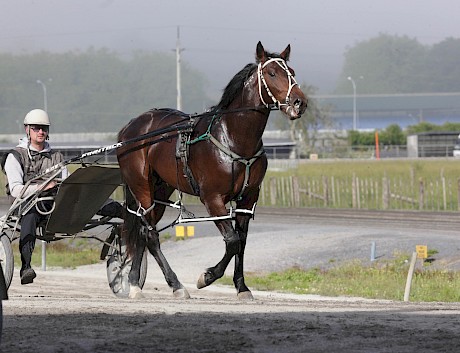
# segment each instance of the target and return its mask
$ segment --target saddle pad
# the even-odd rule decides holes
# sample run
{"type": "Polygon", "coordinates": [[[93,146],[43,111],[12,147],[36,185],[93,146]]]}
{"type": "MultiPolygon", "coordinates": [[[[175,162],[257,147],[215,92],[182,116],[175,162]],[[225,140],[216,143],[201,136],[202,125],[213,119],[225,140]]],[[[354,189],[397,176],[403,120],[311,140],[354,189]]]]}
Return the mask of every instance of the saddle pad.
{"type": "Polygon", "coordinates": [[[55,208],[50,217],[47,224],[46,231],[50,233],[58,233],[75,234],[83,230],[83,229],[110,196],[117,187],[121,185],[121,176],[119,168],[96,166],[90,166],[78,169],[62,182],[58,190],[55,200],[55,208]]]}

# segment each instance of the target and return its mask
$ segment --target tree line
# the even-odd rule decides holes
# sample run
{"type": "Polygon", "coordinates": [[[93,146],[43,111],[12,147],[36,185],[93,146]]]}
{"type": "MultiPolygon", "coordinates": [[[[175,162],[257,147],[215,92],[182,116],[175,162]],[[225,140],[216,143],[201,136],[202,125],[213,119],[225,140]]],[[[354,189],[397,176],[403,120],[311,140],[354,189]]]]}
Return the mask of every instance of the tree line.
{"type": "MultiPolygon", "coordinates": [[[[176,63],[174,54],[168,53],[139,51],[126,58],[107,49],[91,49],[81,52],[54,53],[44,52],[16,55],[0,52],[0,115],[2,123],[2,133],[22,133],[22,119],[29,109],[44,106],[44,94],[37,80],[43,81],[47,90],[47,107],[53,122],[52,132],[94,132],[117,131],[132,118],[151,108],[158,107],[176,107],[176,63]]],[[[346,50],[344,65],[335,90],[336,94],[351,94],[353,89],[347,77],[364,77],[357,86],[357,94],[379,93],[460,92],[460,39],[449,38],[432,46],[424,46],[415,39],[404,36],[381,35],[356,44],[346,50]]],[[[217,102],[207,96],[205,87],[207,83],[205,74],[194,69],[188,63],[182,62],[182,110],[188,113],[200,112],[217,102]]],[[[311,98],[307,112],[303,118],[291,124],[279,114],[274,113],[269,122],[269,128],[290,129],[294,140],[296,131],[301,131],[305,140],[317,129],[334,127],[327,108],[311,98]]],[[[308,97],[315,95],[317,88],[299,80],[308,97]]],[[[391,139],[401,135],[392,127],[391,139]]]]}
{"type": "Polygon", "coordinates": [[[460,92],[460,40],[456,38],[448,38],[433,45],[423,45],[417,39],[404,36],[381,34],[378,36],[358,43],[354,46],[347,49],[344,55],[345,59],[341,74],[338,81],[335,93],[340,94],[352,94],[352,86],[347,77],[352,77],[357,83],[357,94],[421,93],[428,92],[460,92]]]}
{"type": "MultiPolygon", "coordinates": [[[[42,81],[46,88],[47,106],[52,122],[52,132],[94,132],[117,131],[132,118],[151,108],[158,107],[176,107],[176,66],[174,54],[154,52],[136,52],[128,59],[123,59],[116,53],[103,49],[98,50],[91,48],[84,52],[71,52],[59,54],[44,52],[26,55],[0,54],[0,112],[2,124],[2,133],[15,133],[22,132],[22,120],[29,109],[44,107],[45,94],[37,80],[42,81]]],[[[205,93],[206,78],[204,74],[190,67],[187,63],[183,63],[181,70],[183,95],[183,110],[190,113],[201,112],[205,104],[211,104],[205,93]]]]}

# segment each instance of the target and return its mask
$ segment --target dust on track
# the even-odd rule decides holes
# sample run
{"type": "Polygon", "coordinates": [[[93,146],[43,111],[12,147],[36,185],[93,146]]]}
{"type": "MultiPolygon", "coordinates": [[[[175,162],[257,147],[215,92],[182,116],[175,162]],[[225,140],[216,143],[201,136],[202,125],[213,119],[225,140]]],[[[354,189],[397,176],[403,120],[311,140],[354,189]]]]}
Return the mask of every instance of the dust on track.
{"type": "MultiPolygon", "coordinates": [[[[460,344],[459,329],[460,303],[406,303],[398,301],[367,300],[359,298],[329,298],[253,291],[255,300],[250,302],[237,302],[234,289],[217,285],[200,290],[195,289],[195,281],[204,268],[215,263],[223,253],[223,242],[217,235],[179,242],[168,242],[163,245],[164,252],[172,266],[191,294],[192,299],[186,301],[174,299],[153,259],[149,257],[149,271],[144,289],[145,299],[135,301],[115,298],[108,287],[104,263],[72,269],[36,269],[38,276],[33,285],[20,286],[17,269],[9,292],[10,300],[4,302],[4,323],[2,348],[4,352],[205,352],[237,351],[242,352],[330,352],[339,350],[345,352],[456,352],[460,344]]],[[[306,264],[307,258],[316,263],[344,253],[343,244],[332,249],[331,244],[351,241],[357,248],[380,236],[387,238],[389,248],[407,238],[409,243],[425,232],[425,237],[456,240],[454,220],[437,216],[426,223],[405,215],[399,222],[394,215],[376,213],[346,216],[346,212],[329,213],[310,210],[305,211],[262,209],[256,214],[255,229],[248,237],[247,262],[250,271],[263,271],[267,269],[288,267],[295,263],[306,264]],[[428,226],[444,223],[443,229],[428,226]],[[299,254],[302,250],[308,253],[304,260],[299,254]]],[[[350,252],[349,256],[361,255],[358,249],[350,252]]]]}

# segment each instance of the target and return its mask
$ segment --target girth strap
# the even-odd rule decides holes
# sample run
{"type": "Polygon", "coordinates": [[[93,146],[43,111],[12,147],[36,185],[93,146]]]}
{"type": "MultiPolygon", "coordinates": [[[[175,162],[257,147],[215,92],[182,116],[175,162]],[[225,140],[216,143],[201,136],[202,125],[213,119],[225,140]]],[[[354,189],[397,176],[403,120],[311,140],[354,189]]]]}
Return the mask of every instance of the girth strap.
{"type": "Polygon", "coordinates": [[[189,144],[192,128],[188,129],[190,130],[181,131],[178,136],[176,148],[176,159],[181,159],[183,166],[183,173],[188,181],[190,186],[195,194],[199,196],[200,189],[198,184],[193,176],[193,175],[188,164],[189,144]]]}
{"type": "Polygon", "coordinates": [[[240,200],[242,196],[248,185],[250,174],[250,168],[255,161],[262,155],[265,153],[263,145],[261,147],[255,155],[249,158],[245,158],[239,155],[232,151],[217,140],[211,133],[211,128],[213,124],[219,116],[218,114],[215,114],[209,124],[206,132],[192,140],[187,141],[187,144],[190,145],[197,143],[197,142],[209,140],[220,150],[232,158],[232,162],[237,161],[244,164],[246,167],[245,172],[245,176],[243,186],[236,199],[240,200]]]}
{"type": "Polygon", "coordinates": [[[241,190],[237,197],[237,200],[241,199],[242,196],[246,188],[247,188],[250,175],[250,168],[255,161],[262,155],[266,152],[263,147],[263,145],[255,155],[249,158],[244,158],[232,151],[221,143],[209,133],[208,137],[211,142],[223,152],[232,158],[233,161],[237,161],[244,164],[246,166],[245,171],[245,176],[242,189],[241,190]]]}

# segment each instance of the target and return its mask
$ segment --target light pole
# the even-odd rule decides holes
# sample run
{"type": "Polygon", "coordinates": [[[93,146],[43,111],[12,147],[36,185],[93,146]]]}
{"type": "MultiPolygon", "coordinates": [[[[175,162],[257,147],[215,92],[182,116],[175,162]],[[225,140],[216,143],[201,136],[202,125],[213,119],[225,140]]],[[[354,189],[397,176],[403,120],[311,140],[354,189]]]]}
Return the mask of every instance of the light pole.
{"type": "MultiPolygon", "coordinates": [[[[48,112],[47,111],[47,88],[45,84],[40,80],[35,81],[42,86],[44,97],[44,111],[48,112]]],[[[51,77],[48,81],[52,81],[51,77]]]]}
{"type": "MultiPolygon", "coordinates": [[[[356,130],[357,128],[357,118],[356,99],[356,84],[352,77],[348,75],[347,79],[351,81],[353,88],[353,130],[356,130]]],[[[363,76],[360,76],[360,79],[363,79],[363,76]]]]}
{"type": "Polygon", "coordinates": [[[178,111],[182,110],[182,105],[181,84],[181,53],[184,49],[180,47],[180,28],[181,27],[177,26],[177,34],[176,47],[175,51],[176,53],[176,80],[177,98],[177,102],[176,107],[178,111]]]}
{"type": "MultiPolygon", "coordinates": [[[[44,98],[44,111],[47,112],[47,89],[45,83],[44,83],[40,80],[35,81],[42,86],[44,98]]],[[[42,241],[42,270],[45,271],[46,271],[46,242],[44,241],[42,241]]],[[[51,82],[53,80],[50,78],[47,80],[51,82]]]]}

